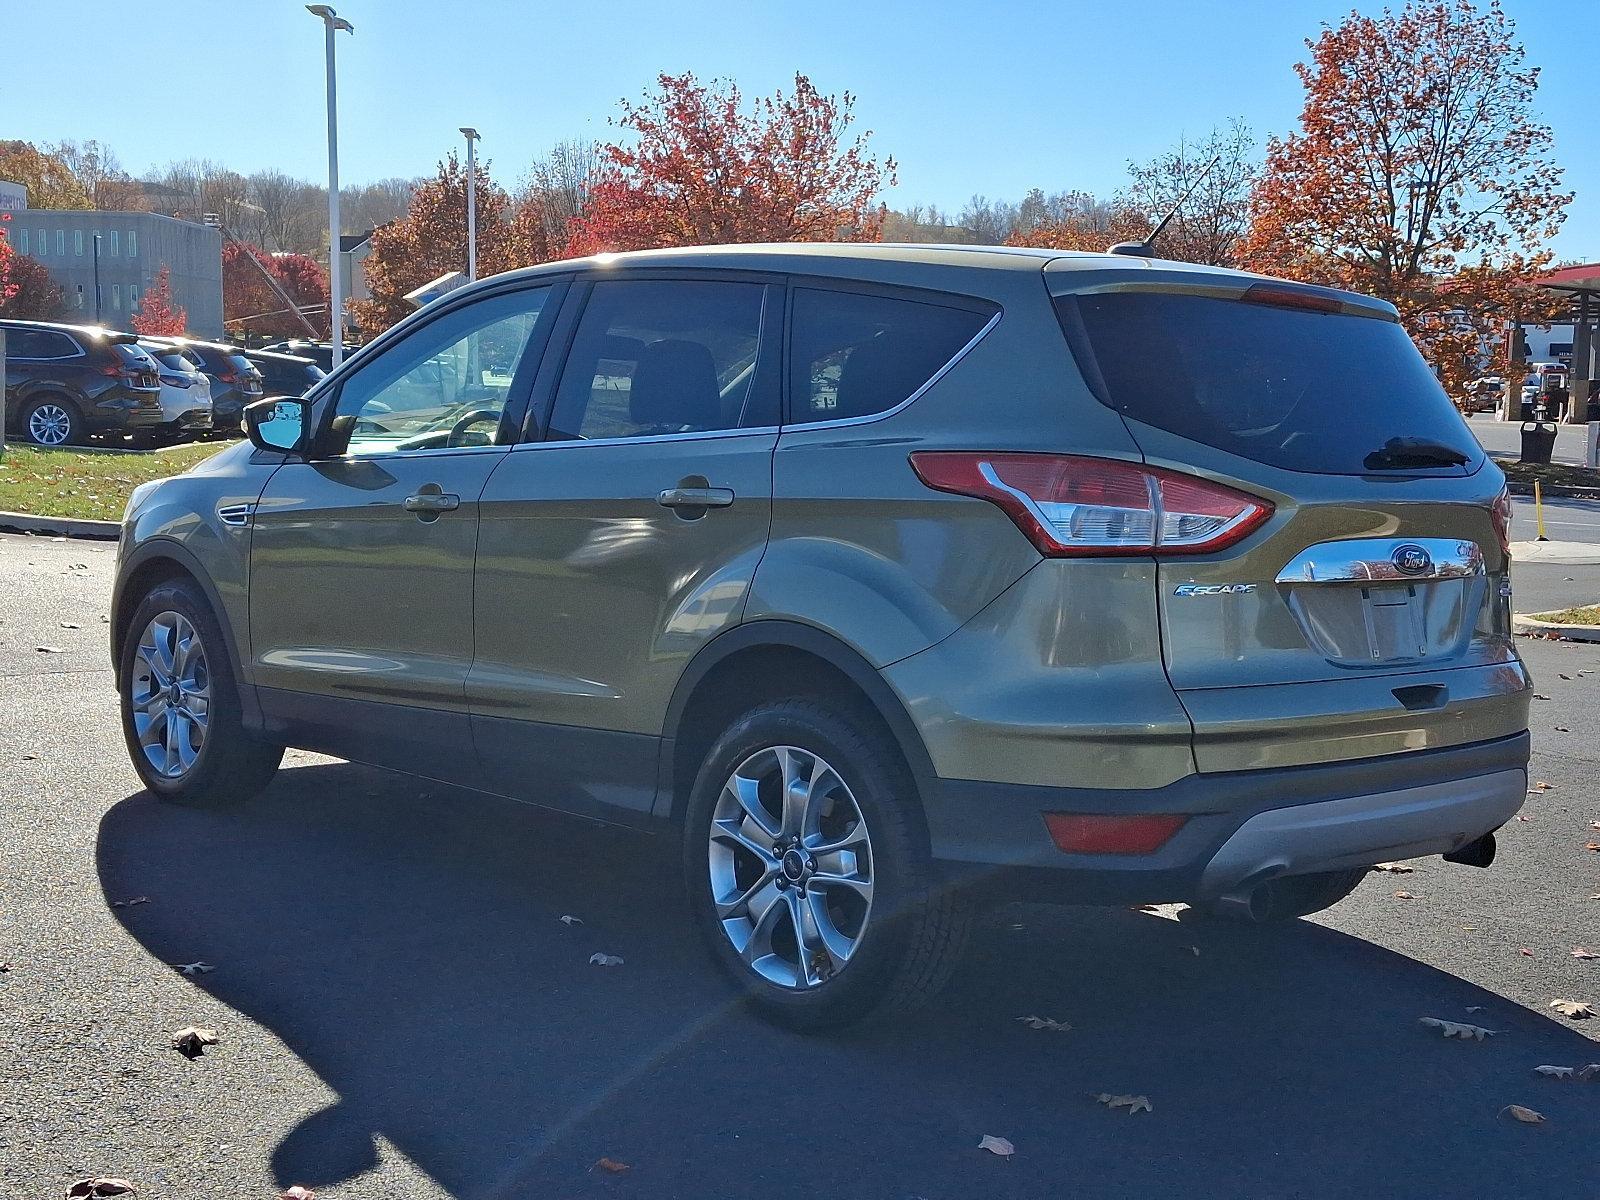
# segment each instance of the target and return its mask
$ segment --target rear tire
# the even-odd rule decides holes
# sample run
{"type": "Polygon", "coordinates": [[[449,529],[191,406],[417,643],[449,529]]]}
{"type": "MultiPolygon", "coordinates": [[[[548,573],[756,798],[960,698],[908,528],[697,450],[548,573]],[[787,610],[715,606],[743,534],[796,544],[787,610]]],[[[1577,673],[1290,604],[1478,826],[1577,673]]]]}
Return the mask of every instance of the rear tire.
{"type": "Polygon", "coordinates": [[[45,448],[56,448],[81,444],[86,431],[83,419],[71,401],[59,396],[44,396],[33,400],[25,406],[20,418],[20,431],[24,440],[33,445],[45,448]]]}
{"type": "Polygon", "coordinates": [[[191,806],[214,807],[247,801],[266,787],[278,768],[284,748],[262,740],[244,728],[237,683],[222,629],[200,589],[191,580],[175,579],[159,583],[134,610],[123,645],[119,676],[123,731],[131,759],[146,788],[162,800],[191,806]]]}
{"type": "Polygon", "coordinates": [[[915,1007],[936,994],[959,959],[971,922],[966,899],[937,885],[917,789],[892,743],[867,714],[805,697],[765,703],[737,719],[709,750],[692,790],[684,827],[686,871],[692,915],[716,960],[751,1004],[773,1021],[798,1029],[833,1028],[915,1007]],[[786,813],[784,796],[795,798],[786,813]]]}

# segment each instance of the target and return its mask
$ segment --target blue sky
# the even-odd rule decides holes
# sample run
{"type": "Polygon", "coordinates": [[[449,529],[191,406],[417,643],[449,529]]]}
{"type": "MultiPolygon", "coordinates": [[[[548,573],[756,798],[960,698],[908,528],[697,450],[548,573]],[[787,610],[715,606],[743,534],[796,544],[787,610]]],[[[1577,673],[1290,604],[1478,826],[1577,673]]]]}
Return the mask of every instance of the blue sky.
{"type": "MultiPolygon", "coordinates": [[[[1350,9],[1356,0],[1059,0],[1055,3],[952,3],[948,0],[659,1],[609,0],[558,4],[529,0],[345,0],[335,5],[357,28],[339,43],[341,174],[346,182],[425,173],[459,141],[458,126],[476,125],[498,178],[513,183],[529,160],[563,137],[605,137],[619,97],[637,96],[661,69],[733,76],[748,94],[773,91],[803,70],[825,91],[852,90],[862,122],[901,166],[891,203],[931,202],[953,210],[974,193],[1017,199],[1029,186],[1110,193],[1123,182],[1125,163],[1240,115],[1260,134],[1292,128],[1302,96],[1292,64],[1305,57],[1303,40],[1350,9]]],[[[326,177],[321,26],[296,0],[53,0],[26,20],[4,19],[8,52],[0,80],[0,136],[42,140],[99,138],[135,173],[178,157],[214,158],[245,172],[272,166],[310,179],[326,177]],[[69,41],[79,47],[62,59],[51,52],[69,41]]],[[[1504,0],[1533,61],[1545,67],[1538,100],[1577,198],[1556,249],[1562,257],[1600,261],[1600,4],[1593,0],[1504,0]]]]}

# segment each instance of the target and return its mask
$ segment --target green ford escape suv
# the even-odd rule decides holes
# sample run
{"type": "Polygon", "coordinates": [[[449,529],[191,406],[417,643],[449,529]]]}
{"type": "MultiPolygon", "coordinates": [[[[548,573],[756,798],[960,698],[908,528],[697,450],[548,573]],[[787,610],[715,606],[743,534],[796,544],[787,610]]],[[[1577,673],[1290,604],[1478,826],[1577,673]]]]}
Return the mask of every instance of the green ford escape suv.
{"type": "Polygon", "coordinates": [[[1012,897],[1115,903],[1182,901],[1263,921],[1333,905],[1378,861],[1435,854],[1482,866],[1526,793],[1529,680],[1511,641],[1505,487],[1386,305],[1360,296],[1148,258],[960,247],[777,245],[673,250],[559,262],[482,281],[426,306],[297,399],[252,404],[246,442],[180,477],[137,489],[126,514],[111,630],[127,742],[149,790],[184,804],[243,800],[267,785],[286,745],[322,751],[592,817],[653,827],[685,862],[691,909],[716,959],[769,1014],[801,1026],[835,1025],[930,993],[948,973],[976,905],[1012,897]]]}

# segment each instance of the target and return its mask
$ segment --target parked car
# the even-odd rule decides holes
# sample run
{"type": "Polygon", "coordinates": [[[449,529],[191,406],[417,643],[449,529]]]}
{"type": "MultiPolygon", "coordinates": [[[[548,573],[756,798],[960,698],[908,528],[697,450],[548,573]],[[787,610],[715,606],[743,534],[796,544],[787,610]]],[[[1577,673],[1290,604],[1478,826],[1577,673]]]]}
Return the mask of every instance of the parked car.
{"type": "Polygon", "coordinates": [[[261,375],[265,395],[301,396],[328,374],[316,362],[305,356],[261,350],[245,350],[245,356],[261,375]]]}
{"type": "MultiPolygon", "coordinates": [[[[264,345],[261,349],[268,352],[288,354],[311,359],[325,372],[332,371],[332,344],[327,342],[318,342],[305,339],[287,339],[264,345]]],[[[347,344],[344,348],[346,358],[352,353],[354,347],[347,344]]]]}
{"type": "Polygon", "coordinates": [[[202,371],[197,363],[175,347],[144,339],[139,344],[158,365],[161,390],[162,424],[140,434],[137,440],[153,444],[168,443],[209,432],[213,426],[210,378],[202,371]]]}
{"type": "Polygon", "coordinates": [[[6,334],[5,387],[5,427],[7,434],[44,447],[82,444],[92,435],[140,433],[158,426],[163,421],[157,365],[138,347],[136,337],[95,327],[0,319],[6,334]]]}
{"type": "Polygon", "coordinates": [[[1016,897],[1124,904],[1175,900],[1253,921],[1306,915],[1338,902],[1380,861],[1435,855],[1482,867],[1527,790],[1529,679],[1511,639],[1506,485],[1384,301],[1146,257],[960,247],[790,245],[685,249],[554,263],[478,281],[411,315],[301,398],[247,408],[249,439],[189,474],[136,489],[126,515],[111,622],[126,745],[154,794],[189,805],[243,801],[269,781],[290,744],[659,832],[661,853],[683,860],[694,920],[727,976],[768,1015],[801,1027],[834,1025],[918,1001],[948,974],[977,906],[1016,897]]]}
{"type": "Polygon", "coordinates": [[[230,432],[239,429],[242,407],[264,395],[260,372],[249,362],[241,348],[230,344],[201,341],[185,338],[155,338],[150,340],[173,346],[195,362],[210,379],[214,430],[218,432],[230,432]]]}

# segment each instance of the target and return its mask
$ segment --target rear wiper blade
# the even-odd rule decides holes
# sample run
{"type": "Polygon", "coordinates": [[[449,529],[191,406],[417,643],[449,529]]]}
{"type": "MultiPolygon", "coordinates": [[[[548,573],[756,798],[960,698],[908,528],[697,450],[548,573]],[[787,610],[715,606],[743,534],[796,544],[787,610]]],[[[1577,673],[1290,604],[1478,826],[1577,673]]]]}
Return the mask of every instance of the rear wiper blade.
{"type": "Polygon", "coordinates": [[[1424,438],[1408,437],[1393,437],[1365,457],[1364,466],[1370,470],[1403,467],[1461,466],[1470,461],[1470,457],[1458,448],[1424,438]]]}

